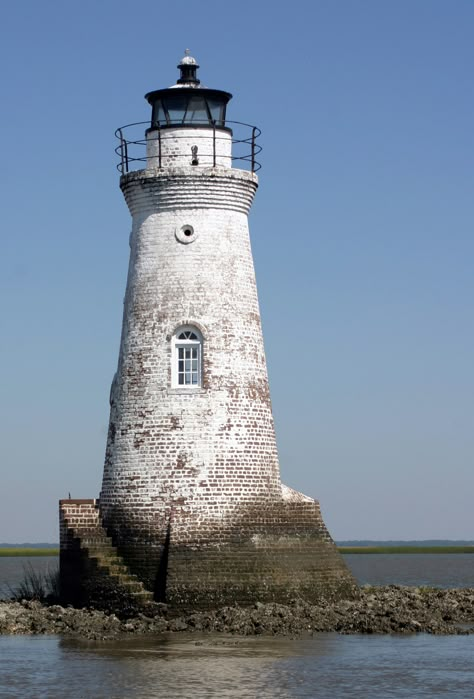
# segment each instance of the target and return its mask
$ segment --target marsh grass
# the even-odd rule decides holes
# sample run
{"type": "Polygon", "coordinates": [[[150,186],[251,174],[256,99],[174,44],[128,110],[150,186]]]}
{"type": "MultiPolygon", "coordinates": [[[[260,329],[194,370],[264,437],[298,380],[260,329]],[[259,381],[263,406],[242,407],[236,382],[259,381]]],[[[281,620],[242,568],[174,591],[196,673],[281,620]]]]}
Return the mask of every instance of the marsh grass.
{"type": "Polygon", "coordinates": [[[8,586],[9,593],[11,598],[17,601],[24,600],[34,600],[42,602],[52,602],[58,600],[60,591],[59,586],[59,568],[55,566],[44,572],[37,572],[30,563],[23,566],[23,578],[19,584],[15,587],[8,586]]]}

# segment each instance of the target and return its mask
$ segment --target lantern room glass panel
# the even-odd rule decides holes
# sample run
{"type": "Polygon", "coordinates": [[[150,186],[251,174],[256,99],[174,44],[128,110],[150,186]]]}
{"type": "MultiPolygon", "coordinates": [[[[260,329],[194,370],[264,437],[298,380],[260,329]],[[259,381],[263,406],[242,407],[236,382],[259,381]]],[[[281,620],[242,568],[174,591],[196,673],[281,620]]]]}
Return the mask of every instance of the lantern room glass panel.
{"type": "Polygon", "coordinates": [[[203,123],[207,124],[210,123],[210,115],[207,107],[206,100],[201,96],[198,95],[189,97],[189,99],[186,112],[183,118],[183,123],[203,123]]]}
{"type": "Polygon", "coordinates": [[[226,105],[219,101],[211,99],[207,100],[212,120],[215,122],[216,126],[225,126],[225,119],[226,105]]]}
{"type": "Polygon", "coordinates": [[[153,105],[152,120],[154,124],[158,124],[162,125],[166,123],[166,118],[164,108],[161,100],[157,100],[153,105]]]}
{"type": "Polygon", "coordinates": [[[187,108],[188,100],[187,95],[172,94],[174,95],[168,95],[163,100],[168,124],[178,124],[183,123],[187,108]]]}

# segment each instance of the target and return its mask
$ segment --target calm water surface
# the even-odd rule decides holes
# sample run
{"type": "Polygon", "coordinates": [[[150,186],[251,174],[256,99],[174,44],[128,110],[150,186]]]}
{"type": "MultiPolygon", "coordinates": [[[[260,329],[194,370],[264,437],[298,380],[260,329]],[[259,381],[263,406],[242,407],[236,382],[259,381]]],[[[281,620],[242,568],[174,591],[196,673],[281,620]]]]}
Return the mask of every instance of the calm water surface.
{"type": "Polygon", "coordinates": [[[135,638],[120,642],[82,643],[50,637],[0,637],[0,697],[11,699],[29,697],[49,699],[133,699],[222,697],[229,698],[329,698],[360,697],[366,699],[389,697],[472,697],[474,686],[474,637],[388,636],[339,636],[335,634],[317,634],[313,638],[293,640],[260,637],[247,639],[217,636],[172,636],[165,638],[135,638]]]}
{"type": "Polygon", "coordinates": [[[391,584],[414,586],[432,586],[445,588],[458,587],[474,587],[474,554],[344,554],[343,558],[360,584],[384,585],[391,584]]]}
{"type": "MultiPolygon", "coordinates": [[[[0,637],[0,699],[153,699],[157,698],[178,699],[209,697],[230,698],[332,698],[358,697],[365,699],[436,697],[456,697],[471,699],[474,695],[474,636],[439,637],[426,635],[394,636],[342,636],[335,634],[317,634],[312,637],[295,639],[257,637],[247,638],[212,635],[206,636],[170,634],[159,637],[129,637],[120,641],[88,642],[52,637],[0,637]]],[[[443,587],[474,587],[474,554],[348,554],[344,557],[360,584],[384,584],[429,585],[443,587]]],[[[0,558],[0,583],[13,587],[22,579],[25,563],[30,562],[37,571],[57,566],[56,557],[43,558],[0,558]]]]}

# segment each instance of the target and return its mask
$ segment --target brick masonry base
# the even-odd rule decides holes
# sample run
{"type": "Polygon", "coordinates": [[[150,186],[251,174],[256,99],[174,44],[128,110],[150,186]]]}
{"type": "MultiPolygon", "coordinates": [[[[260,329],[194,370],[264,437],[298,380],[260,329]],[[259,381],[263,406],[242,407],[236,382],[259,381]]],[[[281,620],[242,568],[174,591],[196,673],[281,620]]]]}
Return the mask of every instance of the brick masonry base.
{"type": "Polygon", "coordinates": [[[172,608],[191,609],[206,609],[235,604],[246,606],[253,604],[257,601],[287,603],[297,598],[312,602],[325,598],[332,599],[352,596],[354,592],[354,582],[339,560],[339,555],[334,546],[310,537],[291,536],[280,538],[269,535],[263,538],[258,548],[250,541],[241,543],[222,545],[216,548],[202,548],[198,551],[188,548],[178,548],[171,552],[166,589],[166,601],[172,608]]]}
{"type": "Polygon", "coordinates": [[[61,531],[61,547],[60,564],[63,602],[81,606],[92,606],[121,611],[147,605],[153,598],[178,610],[209,609],[225,605],[250,605],[257,601],[287,603],[296,598],[314,602],[322,598],[330,599],[353,596],[355,582],[324,525],[317,501],[278,501],[242,511],[232,522],[213,529],[213,536],[204,538],[198,530],[191,537],[188,527],[186,540],[180,537],[179,512],[175,512],[166,529],[156,533],[154,540],[140,540],[138,529],[119,542],[112,531],[105,531],[100,521],[98,506],[95,501],[66,501],[60,503],[61,531]]]}

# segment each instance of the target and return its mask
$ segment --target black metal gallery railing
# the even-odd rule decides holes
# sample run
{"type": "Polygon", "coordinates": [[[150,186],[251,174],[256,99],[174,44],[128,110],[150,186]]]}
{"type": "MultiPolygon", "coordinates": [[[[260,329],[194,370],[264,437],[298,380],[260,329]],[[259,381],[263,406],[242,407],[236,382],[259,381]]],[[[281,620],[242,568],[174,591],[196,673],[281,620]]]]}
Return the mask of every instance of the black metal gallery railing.
{"type": "Polygon", "coordinates": [[[262,134],[258,127],[240,122],[226,120],[226,129],[220,129],[214,124],[194,122],[183,126],[182,122],[177,122],[175,127],[154,125],[150,130],[150,122],[138,122],[118,128],[115,133],[119,143],[115,150],[120,159],[117,168],[122,175],[131,171],[144,168],[144,163],[159,168],[169,165],[170,161],[179,165],[203,165],[214,166],[228,160],[233,164],[237,162],[237,167],[255,172],[261,168],[261,164],[255,159],[262,150],[256,139],[262,134]],[[190,136],[188,129],[200,129],[200,134],[192,134],[193,145],[189,153],[172,147],[181,138],[189,140],[190,136]],[[229,144],[231,134],[232,152],[226,152],[229,144]],[[143,135],[146,130],[148,135],[143,135]]]}

